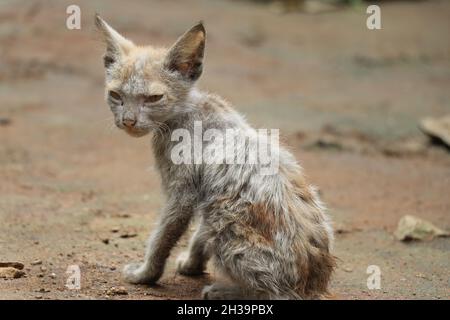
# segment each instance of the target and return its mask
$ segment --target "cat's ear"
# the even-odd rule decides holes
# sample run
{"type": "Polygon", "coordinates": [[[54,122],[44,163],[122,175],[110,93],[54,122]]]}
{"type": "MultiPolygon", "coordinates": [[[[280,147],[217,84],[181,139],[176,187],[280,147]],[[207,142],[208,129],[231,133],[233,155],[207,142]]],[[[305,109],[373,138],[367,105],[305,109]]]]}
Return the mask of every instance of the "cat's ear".
{"type": "Polygon", "coordinates": [[[198,79],[202,72],[206,36],[206,32],[202,22],[199,22],[180,37],[168,52],[166,59],[165,66],[171,71],[178,72],[181,76],[187,80],[194,81],[198,79]]]}
{"type": "Polygon", "coordinates": [[[106,43],[106,52],[104,56],[104,64],[107,69],[111,64],[120,59],[130,51],[134,46],[133,42],[127,39],[121,35],[104,21],[97,13],[95,16],[95,22],[97,29],[102,33],[104,42],[106,43]]]}

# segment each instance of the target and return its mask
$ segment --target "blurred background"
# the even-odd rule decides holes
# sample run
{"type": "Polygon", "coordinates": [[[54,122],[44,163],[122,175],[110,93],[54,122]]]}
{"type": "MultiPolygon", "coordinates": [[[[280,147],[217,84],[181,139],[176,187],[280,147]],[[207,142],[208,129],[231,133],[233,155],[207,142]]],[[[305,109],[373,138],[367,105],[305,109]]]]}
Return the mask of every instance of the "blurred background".
{"type": "Polygon", "coordinates": [[[450,1],[440,0],[416,1],[242,1],[220,0],[88,1],[0,0],[0,262],[18,262],[13,269],[0,271],[0,298],[59,299],[105,298],[126,299],[154,299],[199,298],[201,288],[215,276],[214,268],[209,269],[210,275],[193,280],[174,273],[174,256],[186,247],[188,234],[183,238],[171,257],[159,287],[132,286],[121,281],[120,268],[131,260],[142,259],[144,243],[163,202],[157,173],[154,169],[149,138],[133,139],[114,127],[111,114],[104,100],[102,55],[104,47],[93,25],[94,12],[98,13],[117,30],[138,44],[169,46],[188,28],[199,20],[204,20],[208,32],[205,66],[199,87],[227,98],[257,128],[281,128],[283,139],[302,164],[310,182],[318,186],[335,223],[336,235],[335,253],[340,262],[331,286],[331,299],[448,299],[450,250],[449,239],[444,237],[450,228],[450,156],[446,143],[450,143],[449,123],[450,103],[450,1]],[[65,271],[69,265],[79,265],[82,273],[82,290],[67,290],[65,271]],[[369,30],[366,25],[368,4],[378,4],[381,9],[381,30],[369,30]],[[81,29],[68,30],[66,7],[74,4],[81,8],[81,29]],[[367,287],[368,265],[377,265],[381,271],[381,288],[373,290],[367,287]]]}

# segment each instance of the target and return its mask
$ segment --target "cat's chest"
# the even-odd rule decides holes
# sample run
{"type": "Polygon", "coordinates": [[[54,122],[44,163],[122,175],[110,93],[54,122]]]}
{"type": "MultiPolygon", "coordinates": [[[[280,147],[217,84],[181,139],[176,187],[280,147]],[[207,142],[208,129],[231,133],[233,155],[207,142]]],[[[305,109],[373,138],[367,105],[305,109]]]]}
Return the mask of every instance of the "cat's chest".
{"type": "Polygon", "coordinates": [[[191,151],[189,146],[185,148],[180,147],[180,142],[171,141],[159,146],[153,148],[154,150],[155,161],[160,175],[163,187],[166,191],[170,191],[174,187],[180,185],[192,185],[199,175],[200,167],[192,163],[190,159],[180,159],[180,153],[184,152],[186,153],[191,151]]]}

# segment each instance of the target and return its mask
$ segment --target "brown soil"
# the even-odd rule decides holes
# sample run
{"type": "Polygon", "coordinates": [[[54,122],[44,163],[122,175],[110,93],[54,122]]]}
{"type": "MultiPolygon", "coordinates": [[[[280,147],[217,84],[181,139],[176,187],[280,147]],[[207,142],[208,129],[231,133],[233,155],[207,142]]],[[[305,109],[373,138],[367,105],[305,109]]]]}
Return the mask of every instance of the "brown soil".
{"type": "Polygon", "coordinates": [[[104,50],[93,29],[93,14],[98,12],[119,30],[139,43],[168,45],[189,26],[199,20],[204,20],[209,31],[206,67],[200,86],[227,98],[258,127],[282,129],[288,143],[305,169],[310,181],[319,186],[338,230],[334,251],[340,262],[331,285],[332,299],[449,299],[450,240],[443,238],[427,242],[400,243],[392,234],[400,217],[406,214],[416,215],[446,229],[450,229],[450,155],[444,148],[424,144],[420,152],[383,152],[379,146],[409,139],[422,141],[423,137],[416,125],[423,116],[441,116],[450,112],[450,5],[448,1],[382,2],[382,30],[370,31],[365,28],[365,9],[345,9],[321,14],[279,13],[271,6],[235,1],[135,1],[125,4],[121,1],[31,1],[0,3],[0,206],[0,262],[17,261],[25,265],[26,277],[10,280],[0,279],[0,299],[160,299],[199,298],[202,286],[211,282],[215,275],[211,267],[207,277],[189,278],[174,274],[174,258],[186,247],[187,235],[182,239],[169,260],[165,273],[158,286],[136,286],[123,283],[120,270],[125,263],[141,259],[145,242],[163,200],[149,145],[149,138],[132,139],[112,126],[111,114],[103,101],[103,71],[100,57],[104,50]],[[351,135],[351,147],[305,147],[304,138],[318,134],[328,125],[341,131],[358,133],[358,139],[351,135]],[[82,30],[65,29],[66,6],[78,2],[82,11],[82,30]],[[81,290],[70,290],[65,287],[67,266],[75,264],[82,268],[81,290]],[[378,265],[381,270],[381,290],[369,290],[366,285],[368,265],[378,265]],[[113,287],[124,287],[129,294],[109,296],[106,292],[113,287]]]}

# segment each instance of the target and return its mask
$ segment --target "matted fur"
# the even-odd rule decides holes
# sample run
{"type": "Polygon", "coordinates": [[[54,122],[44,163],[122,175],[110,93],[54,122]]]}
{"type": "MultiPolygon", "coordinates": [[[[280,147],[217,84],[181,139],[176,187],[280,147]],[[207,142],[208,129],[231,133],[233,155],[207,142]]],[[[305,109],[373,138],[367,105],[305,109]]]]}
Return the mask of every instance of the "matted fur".
{"type": "MultiPolygon", "coordinates": [[[[115,117],[116,126],[137,137],[153,132],[153,150],[167,198],[158,226],[149,239],[144,263],[127,265],[124,269],[125,280],[134,283],[155,283],[162,275],[166,259],[179,238],[185,231],[192,217],[197,216],[199,220],[198,229],[191,239],[189,251],[178,258],[178,272],[187,275],[202,274],[209,258],[213,257],[216,266],[234,283],[232,287],[215,284],[204,289],[203,296],[208,299],[237,298],[303,299],[318,298],[326,292],[336,262],[330,252],[333,237],[332,229],[315,189],[307,184],[300,167],[292,155],[284,148],[278,149],[279,171],[273,175],[262,175],[258,164],[209,165],[207,161],[202,164],[173,164],[170,152],[177,142],[171,141],[171,131],[183,128],[194,134],[194,121],[202,121],[202,131],[212,128],[223,131],[232,128],[246,136],[257,137],[257,132],[225,101],[218,96],[199,91],[194,82],[201,76],[206,35],[203,25],[199,23],[188,31],[169,49],[137,46],[123,37],[97,16],[96,25],[103,34],[107,47],[105,56],[107,101],[115,117]],[[155,96],[162,99],[147,106],[148,97],[155,96]],[[124,125],[124,119],[134,119],[134,126],[124,125]]],[[[254,146],[247,144],[237,152],[248,154],[254,146]]],[[[214,142],[203,142],[204,151],[212,146],[214,142]]]]}

